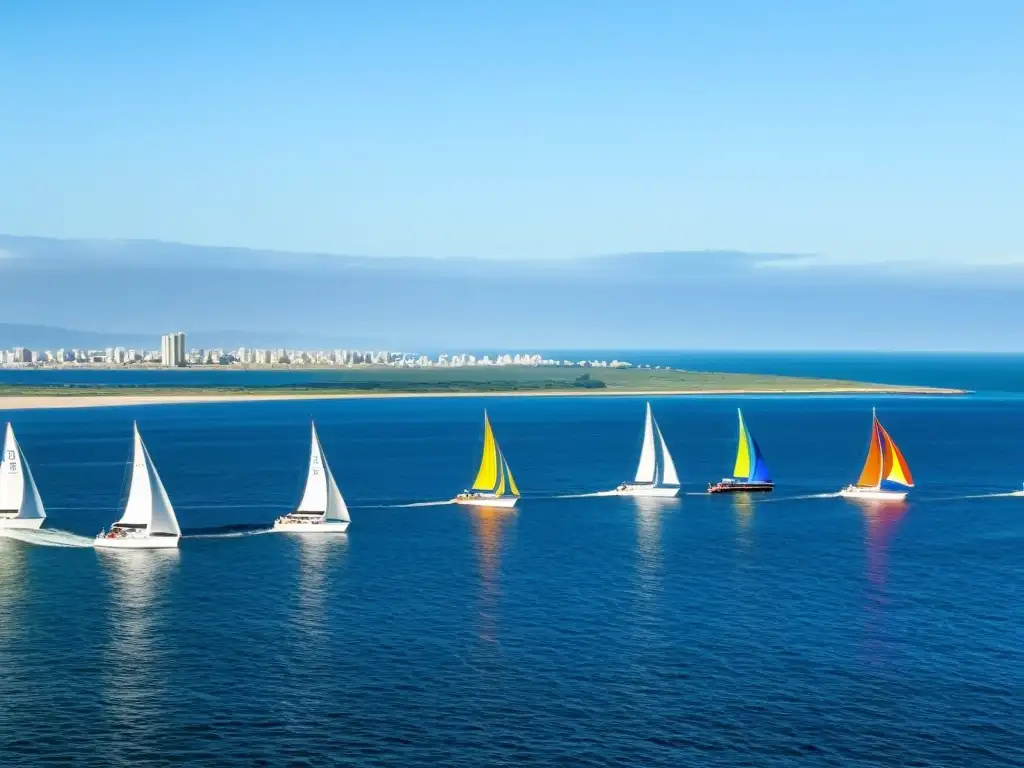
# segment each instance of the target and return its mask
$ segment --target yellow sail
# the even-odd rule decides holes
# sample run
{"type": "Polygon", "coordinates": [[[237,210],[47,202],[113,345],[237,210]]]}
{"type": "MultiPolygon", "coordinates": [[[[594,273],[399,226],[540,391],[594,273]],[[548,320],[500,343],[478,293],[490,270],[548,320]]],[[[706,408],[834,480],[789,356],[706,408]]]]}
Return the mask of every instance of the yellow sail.
{"type": "Polygon", "coordinates": [[[509,494],[516,496],[521,496],[512,474],[511,470],[507,462],[502,455],[502,463],[505,469],[505,473],[507,474],[508,488],[509,494]]]}
{"type": "Polygon", "coordinates": [[[503,457],[501,456],[499,450],[499,473],[498,486],[494,491],[495,495],[500,497],[505,495],[506,487],[505,469],[503,457]]]}
{"type": "Polygon", "coordinates": [[[479,470],[473,485],[473,490],[489,492],[493,491],[498,484],[499,466],[497,446],[489,419],[485,410],[483,451],[479,470]]]}
{"type": "Polygon", "coordinates": [[[749,441],[745,425],[741,411],[738,411],[739,417],[739,436],[737,453],[733,476],[739,478],[748,478],[751,473],[751,460],[749,446],[749,441]]]}

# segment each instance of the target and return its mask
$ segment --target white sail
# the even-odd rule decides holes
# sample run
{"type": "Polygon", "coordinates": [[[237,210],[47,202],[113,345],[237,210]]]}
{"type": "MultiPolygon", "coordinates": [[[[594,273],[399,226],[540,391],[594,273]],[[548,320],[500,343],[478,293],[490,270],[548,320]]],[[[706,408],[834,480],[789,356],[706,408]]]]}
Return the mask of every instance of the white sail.
{"type": "Polygon", "coordinates": [[[314,424],[312,428],[311,447],[307,481],[303,495],[296,511],[301,512],[310,512],[322,514],[327,512],[329,503],[328,484],[328,474],[325,470],[322,448],[319,441],[314,424]]]}
{"type": "Polygon", "coordinates": [[[128,497],[123,514],[118,523],[129,526],[145,526],[149,524],[151,514],[153,497],[151,479],[147,467],[146,454],[137,425],[133,425],[134,436],[132,470],[128,497]]]}
{"type": "Polygon", "coordinates": [[[137,425],[133,427],[134,435],[132,474],[128,498],[124,512],[117,524],[131,526],[144,526],[148,534],[181,535],[174,511],[158,473],[143,443],[137,425]]]}
{"type": "Polygon", "coordinates": [[[158,534],[180,536],[181,532],[176,516],[166,491],[147,449],[142,445],[152,492],[152,507],[147,531],[149,535],[158,534]]]}
{"type": "Polygon", "coordinates": [[[8,422],[6,431],[3,449],[3,463],[0,469],[0,512],[12,512],[21,510],[24,493],[24,479],[19,448],[11,426],[8,422]]]}
{"type": "Polygon", "coordinates": [[[654,435],[653,418],[650,403],[648,402],[646,408],[645,428],[641,455],[634,482],[641,483],[654,483],[656,471],[656,449],[654,435]]]}
{"type": "Polygon", "coordinates": [[[17,519],[45,519],[46,515],[44,507],[30,468],[19,446],[18,455],[21,460],[24,473],[24,487],[21,507],[17,519]]]}
{"type": "Polygon", "coordinates": [[[40,520],[46,517],[44,508],[30,469],[17,441],[12,428],[8,422],[6,429],[3,452],[3,462],[0,468],[0,512],[8,512],[17,511],[16,518],[24,520],[40,520]]]}
{"type": "Polygon", "coordinates": [[[665,485],[679,485],[679,480],[675,465],[663,436],[659,427],[655,424],[660,451],[660,484],[665,485]]]}
{"type": "Polygon", "coordinates": [[[349,522],[350,518],[347,506],[334,478],[325,460],[324,467],[327,477],[327,506],[325,514],[325,520],[333,522],[349,522]]]}

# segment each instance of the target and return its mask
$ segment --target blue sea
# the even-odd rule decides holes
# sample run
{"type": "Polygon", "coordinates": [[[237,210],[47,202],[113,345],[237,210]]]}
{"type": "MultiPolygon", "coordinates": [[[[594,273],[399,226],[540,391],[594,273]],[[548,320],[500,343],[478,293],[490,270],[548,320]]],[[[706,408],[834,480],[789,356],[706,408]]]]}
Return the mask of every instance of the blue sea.
{"type": "Polygon", "coordinates": [[[1024,498],[1006,496],[1024,482],[1021,358],[946,357],[920,362],[920,381],[904,358],[860,361],[869,376],[841,372],[849,358],[748,360],[748,369],[825,375],[978,389],[968,397],[665,397],[651,401],[688,493],[661,503],[587,495],[612,488],[636,471],[645,401],[631,397],[414,399],[213,404],[9,413],[48,510],[47,534],[0,540],[0,765],[403,766],[1010,766],[1024,763],[1024,498]],[[102,553],[79,544],[118,517],[135,418],[186,532],[179,552],[102,553]],[[271,520],[294,506],[304,484],[311,417],[353,515],[348,534],[321,538],[262,533],[271,520]],[[907,505],[870,507],[824,496],[856,479],[865,452],[872,405],[906,456],[918,485],[907,505]],[[439,503],[470,483],[478,462],[484,406],[525,497],[514,512],[475,511],[439,503]],[[700,492],[732,469],[738,406],[778,480],[771,496],[708,497],[700,492]]]}

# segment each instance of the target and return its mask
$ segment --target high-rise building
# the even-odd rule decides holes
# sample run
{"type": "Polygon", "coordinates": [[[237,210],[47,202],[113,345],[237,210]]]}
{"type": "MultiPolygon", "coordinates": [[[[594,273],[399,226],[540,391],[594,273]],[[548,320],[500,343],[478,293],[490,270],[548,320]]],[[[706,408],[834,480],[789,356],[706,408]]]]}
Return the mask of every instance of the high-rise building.
{"type": "Polygon", "coordinates": [[[185,351],[185,335],[182,331],[161,336],[161,360],[164,367],[177,367],[184,366],[186,362],[185,351]]]}

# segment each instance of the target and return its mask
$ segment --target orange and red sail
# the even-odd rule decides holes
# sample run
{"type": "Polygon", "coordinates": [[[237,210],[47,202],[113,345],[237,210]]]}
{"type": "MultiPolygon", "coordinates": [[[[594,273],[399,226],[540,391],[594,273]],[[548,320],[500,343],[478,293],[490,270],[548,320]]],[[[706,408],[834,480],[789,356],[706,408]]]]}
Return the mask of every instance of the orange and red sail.
{"type": "Polygon", "coordinates": [[[877,415],[873,415],[872,434],[867,458],[859,479],[857,485],[864,488],[903,489],[913,487],[914,483],[908,464],[894,441],[878,420],[877,415]]]}

